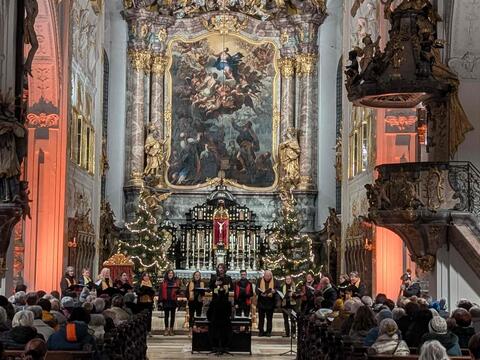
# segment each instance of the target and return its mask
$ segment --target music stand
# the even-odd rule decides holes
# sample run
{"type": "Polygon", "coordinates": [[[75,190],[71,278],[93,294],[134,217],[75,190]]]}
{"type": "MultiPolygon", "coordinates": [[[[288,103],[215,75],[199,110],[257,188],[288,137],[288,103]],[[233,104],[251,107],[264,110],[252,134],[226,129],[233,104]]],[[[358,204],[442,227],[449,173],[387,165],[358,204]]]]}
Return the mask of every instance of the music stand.
{"type": "MultiPolygon", "coordinates": [[[[295,355],[298,353],[297,352],[293,350],[293,330],[291,327],[290,332],[290,350],[287,351],[283,353],[279,354],[279,356],[288,356],[295,355]]],[[[296,328],[296,321],[297,317],[295,312],[291,309],[282,309],[282,311],[288,315],[290,319],[291,323],[294,323],[296,328]]]]}

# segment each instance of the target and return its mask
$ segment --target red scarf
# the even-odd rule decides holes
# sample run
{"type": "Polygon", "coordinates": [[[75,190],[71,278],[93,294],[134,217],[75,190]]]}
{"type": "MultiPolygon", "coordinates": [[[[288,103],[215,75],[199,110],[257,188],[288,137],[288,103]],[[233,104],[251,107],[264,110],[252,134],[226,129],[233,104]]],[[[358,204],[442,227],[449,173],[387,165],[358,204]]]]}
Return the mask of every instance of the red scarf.
{"type": "Polygon", "coordinates": [[[176,286],[172,288],[170,293],[171,297],[169,299],[168,297],[168,293],[167,288],[168,290],[168,285],[169,281],[167,280],[165,280],[162,284],[162,301],[171,300],[177,300],[177,295],[178,285],[177,281],[174,282],[174,286],[176,286]]]}
{"type": "MultiPolygon", "coordinates": [[[[234,291],[235,299],[239,299],[238,298],[240,294],[240,287],[237,282],[235,289],[235,293],[234,291]]],[[[251,294],[251,286],[250,282],[247,282],[245,289],[246,295],[251,294]]],[[[247,297],[246,301],[246,305],[250,305],[251,303],[251,298],[249,297],[247,297]]]]}

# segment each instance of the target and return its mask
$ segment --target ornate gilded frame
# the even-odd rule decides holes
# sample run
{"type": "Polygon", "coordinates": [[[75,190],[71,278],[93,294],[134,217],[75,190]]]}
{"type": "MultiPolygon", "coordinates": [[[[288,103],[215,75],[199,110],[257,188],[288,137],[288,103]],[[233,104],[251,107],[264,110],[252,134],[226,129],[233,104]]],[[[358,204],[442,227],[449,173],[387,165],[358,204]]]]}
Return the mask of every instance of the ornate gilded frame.
{"type": "Polygon", "coordinates": [[[172,37],[167,43],[166,52],[167,62],[165,72],[165,106],[164,121],[167,158],[164,174],[165,182],[169,188],[181,190],[193,190],[218,185],[222,180],[221,178],[217,177],[200,184],[194,185],[176,185],[169,182],[168,175],[169,161],[171,154],[172,126],[173,81],[171,71],[170,72],[173,61],[172,48],[175,42],[193,43],[215,35],[222,35],[227,34],[238,38],[250,44],[255,45],[271,44],[275,50],[274,62],[273,62],[275,73],[273,81],[273,89],[272,100],[273,104],[272,123],[272,155],[273,169],[275,176],[273,184],[268,187],[257,187],[241,184],[231,179],[223,179],[224,184],[234,187],[249,191],[258,192],[270,192],[276,189],[279,181],[278,166],[278,155],[280,119],[280,72],[277,63],[280,57],[280,45],[274,39],[268,38],[257,40],[251,38],[245,35],[234,32],[225,31],[221,29],[216,30],[212,28],[206,33],[189,37],[178,35],[172,37]]]}

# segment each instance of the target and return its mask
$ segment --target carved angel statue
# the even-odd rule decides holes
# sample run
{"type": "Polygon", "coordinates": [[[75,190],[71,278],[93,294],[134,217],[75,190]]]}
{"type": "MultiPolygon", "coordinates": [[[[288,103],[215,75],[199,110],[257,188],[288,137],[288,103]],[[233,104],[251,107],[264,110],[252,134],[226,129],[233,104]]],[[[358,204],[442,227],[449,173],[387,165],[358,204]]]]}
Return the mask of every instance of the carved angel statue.
{"type": "Polygon", "coordinates": [[[360,64],[361,70],[364,71],[373,59],[374,55],[379,52],[379,42],[382,37],[378,36],[377,41],[373,42],[370,34],[366,34],[362,41],[365,47],[361,48],[356,48],[359,57],[361,57],[360,64]]]}
{"type": "Polygon", "coordinates": [[[160,193],[158,194],[154,192],[153,193],[149,191],[145,191],[142,196],[148,209],[153,215],[156,218],[160,216],[163,212],[163,208],[160,204],[167,199],[171,194],[169,193],[160,193]]]}
{"type": "Polygon", "coordinates": [[[295,128],[288,128],[286,134],[286,138],[284,142],[280,144],[279,149],[279,156],[280,164],[283,174],[282,173],[284,183],[288,183],[295,187],[298,184],[300,179],[299,166],[299,161],[301,149],[297,140],[296,135],[297,132],[295,128]]]}
{"type": "Polygon", "coordinates": [[[146,166],[144,170],[144,176],[155,175],[153,176],[161,175],[161,171],[165,162],[164,147],[166,140],[162,141],[158,140],[156,132],[156,128],[153,123],[150,127],[150,131],[145,142],[144,148],[147,159],[146,166]]]}
{"type": "Polygon", "coordinates": [[[16,120],[14,112],[14,102],[12,97],[8,95],[4,96],[0,95],[0,202],[21,202],[21,193],[19,177],[21,171],[20,166],[22,160],[24,156],[24,140],[26,133],[25,127],[16,120]]]}

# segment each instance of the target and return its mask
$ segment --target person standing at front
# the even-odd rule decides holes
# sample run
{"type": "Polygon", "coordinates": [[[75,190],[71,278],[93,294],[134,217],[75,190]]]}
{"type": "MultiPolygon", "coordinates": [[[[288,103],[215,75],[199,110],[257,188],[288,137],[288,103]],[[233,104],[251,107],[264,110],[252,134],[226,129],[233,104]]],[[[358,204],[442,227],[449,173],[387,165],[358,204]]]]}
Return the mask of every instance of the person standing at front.
{"type": "Polygon", "coordinates": [[[276,282],[271,271],[267,269],[264,273],[263,277],[258,280],[256,289],[256,293],[258,297],[257,303],[259,320],[258,321],[259,336],[265,336],[270,337],[272,332],[272,328],[273,314],[275,306],[276,282]],[[267,321],[266,331],[264,330],[265,317],[267,321]]]}
{"type": "Polygon", "coordinates": [[[161,284],[160,289],[159,298],[159,302],[162,306],[164,311],[164,321],[165,327],[164,336],[173,336],[174,332],[175,314],[177,306],[177,295],[180,284],[178,279],[176,278],[173,270],[168,270],[165,275],[164,279],[161,284]]]}

